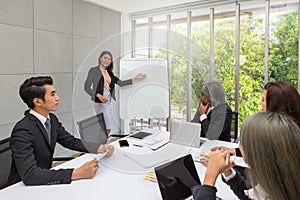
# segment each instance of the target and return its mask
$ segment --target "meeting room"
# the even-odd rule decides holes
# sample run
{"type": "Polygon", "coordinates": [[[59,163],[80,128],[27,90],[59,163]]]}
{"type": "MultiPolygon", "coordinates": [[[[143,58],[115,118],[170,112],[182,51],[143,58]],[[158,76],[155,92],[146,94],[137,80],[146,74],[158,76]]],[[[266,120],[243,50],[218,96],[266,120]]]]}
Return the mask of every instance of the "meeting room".
{"type": "Polygon", "coordinates": [[[214,199],[225,200],[246,199],[297,200],[300,189],[300,182],[297,174],[300,174],[300,61],[299,57],[300,19],[300,0],[154,0],[150,1],[128,0],[0,0],[0,87],[2,91],[0,123],[0,200],[8,200],[20,198],[33,200],[42,198],[46,200],[63,199],[81,200],[85,198],[145,200],[209,200],[214,199]]]}

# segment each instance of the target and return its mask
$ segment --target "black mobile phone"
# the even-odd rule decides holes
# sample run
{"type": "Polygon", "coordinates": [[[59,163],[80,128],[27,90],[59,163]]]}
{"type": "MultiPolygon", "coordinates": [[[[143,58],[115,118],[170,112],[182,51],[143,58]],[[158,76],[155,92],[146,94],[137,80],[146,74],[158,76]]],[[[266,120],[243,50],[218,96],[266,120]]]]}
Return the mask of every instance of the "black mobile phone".
{"type": "Polygon", "coordinates": [[[126,140],[119,140],[119,143],[120,147],[128,147],[129,145],[128,141],[126,140]]]}

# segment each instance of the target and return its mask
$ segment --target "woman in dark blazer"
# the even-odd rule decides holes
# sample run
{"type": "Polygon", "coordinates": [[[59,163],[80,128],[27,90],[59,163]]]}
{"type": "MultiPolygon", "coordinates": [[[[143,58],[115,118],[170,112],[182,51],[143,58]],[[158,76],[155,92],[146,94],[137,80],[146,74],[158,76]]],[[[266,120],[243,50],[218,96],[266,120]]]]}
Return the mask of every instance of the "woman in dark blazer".
{"type": "Polygon", "coordinates": [[[133,84],[133,81],[143,79],[147,76],[141,73],[137,75],[133,78],[128,80],[123,81],[114,75],[113,70],[113,59],[112,54],[108,51],[103,51],[99,57],[99,65],[91,68],[88,73],[88,75],[84,85],[84,90],[91,96],[91,100],[95,102],[95,110],[96,114],[103,112],[107,130],[106,131],[108,135],[111,131],[112,117],[112,106],[111,101],[112,97],[115,101],[115,84],[119,85],[120,87],[133,84]]]}

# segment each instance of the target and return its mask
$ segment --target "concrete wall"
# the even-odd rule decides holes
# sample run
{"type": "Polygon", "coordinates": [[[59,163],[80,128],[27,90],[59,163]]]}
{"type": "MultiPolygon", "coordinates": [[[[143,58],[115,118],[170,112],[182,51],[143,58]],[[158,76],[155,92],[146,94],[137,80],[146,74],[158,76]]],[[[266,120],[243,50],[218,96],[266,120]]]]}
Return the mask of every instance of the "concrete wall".
{"type": "MultiPolygon", "coordinates": [[[[23,113],[27,108],[18,95],[18,89],[21,83],[28,77],[42,75],[51,75],[54,79],[54,84],[61,99],[58,109],[56,113],[66,129],[78,137],[76,126],[77,121],[93,114],[92,104],[89,98],[83,90],[83,85],[88,69],[92,66],[97,65],[97,60],[99,53],[103,50],[111,50],[116,58],[120,58],[120,41],[119,37],[121,24],[121,14],[117,12],[92,4],[87,3],[81,0],[1,0],[0,13],[0,87],[2,94],[0,100],[0,139],[10,136],[12,128],[16,122],[23,117],[23,113]]],[[[56,153],[58,155],[73,153],[59,147],[56,153]]],[[[118,127],[119,120],[116,120],[115,131],[118,127]]],[[[118,115],[116,107],[118,104],[114,103],[116,115],[118,115]]],[[[119,69],[116,62],[115,69],[119,69]]],[[[118,70],[114,71],[118,74],[118,70]]]]}

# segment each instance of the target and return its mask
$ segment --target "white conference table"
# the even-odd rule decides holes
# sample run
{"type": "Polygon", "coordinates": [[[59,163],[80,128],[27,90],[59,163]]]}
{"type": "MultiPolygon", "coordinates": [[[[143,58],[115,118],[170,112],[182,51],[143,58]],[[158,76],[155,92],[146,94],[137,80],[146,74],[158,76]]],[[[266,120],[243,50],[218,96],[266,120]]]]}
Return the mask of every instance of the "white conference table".
{"type": "MultiPolygon", "coordinates": [[[[80,200],[92,198],[95,199],[109,199],[115,200],[119,199],[142,200],[157,200],[162,199],[160,193],[158,184],[143,179],[149,172],[153,171],[155,166],[161,165],[160,160],[165,162],[184,155],[191,148],[186,146],[170,143],[154,151],[151,150],[147,147],[139,147],[133,146],[134,140],[128,139],[130,147],[120,147],[118,142],[114,142],[115,152],[110,158],[104,158],[100,160],[100,167],[93,179],[89,179],[74,181],[69,184],[64,184],[45,186],[25,186],[22,181],[0,191],[0,200],[7,200],[17,199],[28,200],[44,200],[63,199],[80,200]],[[148,160],[154,161],[153,166],[150,166],[148,160]],[[131,156],[137,160],[130,159],[131,156]],[[129,157],[124,155],[130,155],[129,157]]],[[[217,195],[225,200],[238,199],[226,184],[222,182],[220,175],[215,183],[218,190],[217,195]]],[[[84,163],[94,158],[96,154],[86,154],[77,158],[57,166],[57,168],[75,168],[80,166],[84,163]]],[[[201,181],[203,181],[206,168],[202,166],[199,162],[194,162],[201,181]]],[[[216,145],[221,145],[232,146],[230,142],[227,144],[219,141],[216,145]]]]}

